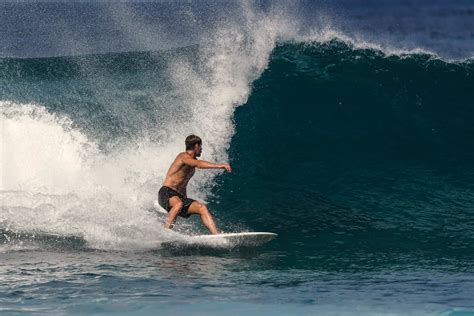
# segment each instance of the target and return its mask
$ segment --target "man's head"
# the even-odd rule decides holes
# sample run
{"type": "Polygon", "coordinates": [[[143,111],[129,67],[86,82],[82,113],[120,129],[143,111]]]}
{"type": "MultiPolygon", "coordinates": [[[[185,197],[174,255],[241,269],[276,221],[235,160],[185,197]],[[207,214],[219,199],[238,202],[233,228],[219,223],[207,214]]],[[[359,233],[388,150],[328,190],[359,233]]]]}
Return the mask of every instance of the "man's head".
{"type": "Polygon", "coordinates": [[[196,155],[196,157],[199,157],[201,155],[202,149],[202,142],[201,138],[195,135],[190,135],[185,139],[186,150],[194,150],[196,155]]]}

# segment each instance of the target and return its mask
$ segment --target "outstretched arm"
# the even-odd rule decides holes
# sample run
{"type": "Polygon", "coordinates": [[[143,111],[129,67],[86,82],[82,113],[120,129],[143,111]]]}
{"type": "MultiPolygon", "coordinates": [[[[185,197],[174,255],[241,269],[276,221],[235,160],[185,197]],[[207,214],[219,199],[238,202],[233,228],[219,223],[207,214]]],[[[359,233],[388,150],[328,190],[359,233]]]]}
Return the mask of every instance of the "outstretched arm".
{"type": "Polygon", "coordinates": [[[191,158],[183,158],[183,163],[190,166],[202,169],[224,169],[228,171],[228,172],[232,172],[231,166],[228,164],[217,164],[202,160],[199,160],[191,158]]]}

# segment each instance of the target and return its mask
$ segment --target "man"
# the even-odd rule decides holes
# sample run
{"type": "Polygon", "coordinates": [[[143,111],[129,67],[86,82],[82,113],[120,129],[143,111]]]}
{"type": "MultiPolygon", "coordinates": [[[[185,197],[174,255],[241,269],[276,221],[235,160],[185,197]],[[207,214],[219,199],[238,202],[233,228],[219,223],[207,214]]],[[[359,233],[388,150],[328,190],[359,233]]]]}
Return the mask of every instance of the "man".
{"type": "Polygon", "coordinates": [[[232,170],[230,164],[216,164],[202,160],[196,160],[200,157],[202,150],[202,141],[198,136],[190,135],[185,139],[186,151],[178,154],[168,171],[162,187],[160,189],[158,195],[159,204],[168,211],[168,213],[165,224],[165,228],[170,229],[172,228],[177,215],[186,218],[193,214],[197,214],[201,216],[202,223],[207,227],[211,234],[219,234],[212,216],[206,205],[187,197],[186,190],[189,181],[195,172],[195,168],[206,169],[224,169],[231,173],[232,170]]]}

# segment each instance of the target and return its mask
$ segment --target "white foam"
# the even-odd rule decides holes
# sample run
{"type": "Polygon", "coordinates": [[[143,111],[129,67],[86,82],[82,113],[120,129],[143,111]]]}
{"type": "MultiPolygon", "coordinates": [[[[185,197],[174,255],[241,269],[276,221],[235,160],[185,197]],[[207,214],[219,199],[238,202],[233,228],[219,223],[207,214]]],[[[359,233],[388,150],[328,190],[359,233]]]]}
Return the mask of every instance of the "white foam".
{"type": "Polygon", "coordinates": [[[436,52],[420,47],[411,48],[405,47],[398,47],[388,43],[377,43],[365,38],[364,36],[356,34],[348,35],[329,25],[327,25],[320,29],[313,29],[306,34],[297,36],[292,39],[293,41],[305,43],[327,43],[334,40],[341,41],[348,44],[357,49],[368,49],[380,51],[387,56],[400,56],[422,54],[430,55],[436,58],[440,58],[436,52]]]}
{"type": "Polygon", "coordinates": [[[1,201],[0,224],[5,227],[25,232],[39,231],[49,233],[83,235],[92,247],[103,248],[144,247],[150,246],[150,241],[166,236],[155,216],[144,211],[147,203],[151,204],[156,194],[157,182],[165,170],[165,164],[158,162],[168,160],[171,154],[165,150],[151,147],[145,148],[129,148],[106,155],[99,151],[96,144],[72,126],[72,122],[67,117],[51,114],[42,106],[30,104],[18,104],[11,102],[0,102],[2,130],[1,149],[1,201]]]}
{"type": "Polygon", "coordinates": [[[88,158],[91,152],[95,151],[95,145],[89,142],[85,136],[72,128],[72,122],[66,117],[60,117],[47,112],[45,108],[31,104],[16,104],[12,102],[0,102],[1,111],[2,127],[0,154],[1,169],[0,190],[29,190],[39,192],[69,192],[80,175],[88,166],[88,158]]]}

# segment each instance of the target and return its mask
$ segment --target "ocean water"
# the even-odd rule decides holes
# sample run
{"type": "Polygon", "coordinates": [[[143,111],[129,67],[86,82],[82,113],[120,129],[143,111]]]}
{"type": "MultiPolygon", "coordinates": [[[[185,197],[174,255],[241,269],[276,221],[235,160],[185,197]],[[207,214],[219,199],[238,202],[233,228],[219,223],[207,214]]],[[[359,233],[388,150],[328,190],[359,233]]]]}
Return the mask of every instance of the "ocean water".
{"type": "Polygon", "coordinates": [[[177,2],[1,2],[0,7],[0,104],[1,108],[0,185],[0,314],[5,315],[209,315],[264,315],[474,315],[474,6],[471,1],[339,1],[177,2]],[[203,159],[232,164],[233,174],[210,170],[198,170],[190,184],[189,195],[209,204],[220,228],[227,232],[270,231],[279,234],[277,239],[259,248],[225,248],[187,249],[163,247],[162,242],[206,232],[197,218],[179,219],[173,231],[163,230],[163,215],[157,212],[156,195],[169,164],[184,147],[184,138],[193,132],[203,138],[203,159]]]}

